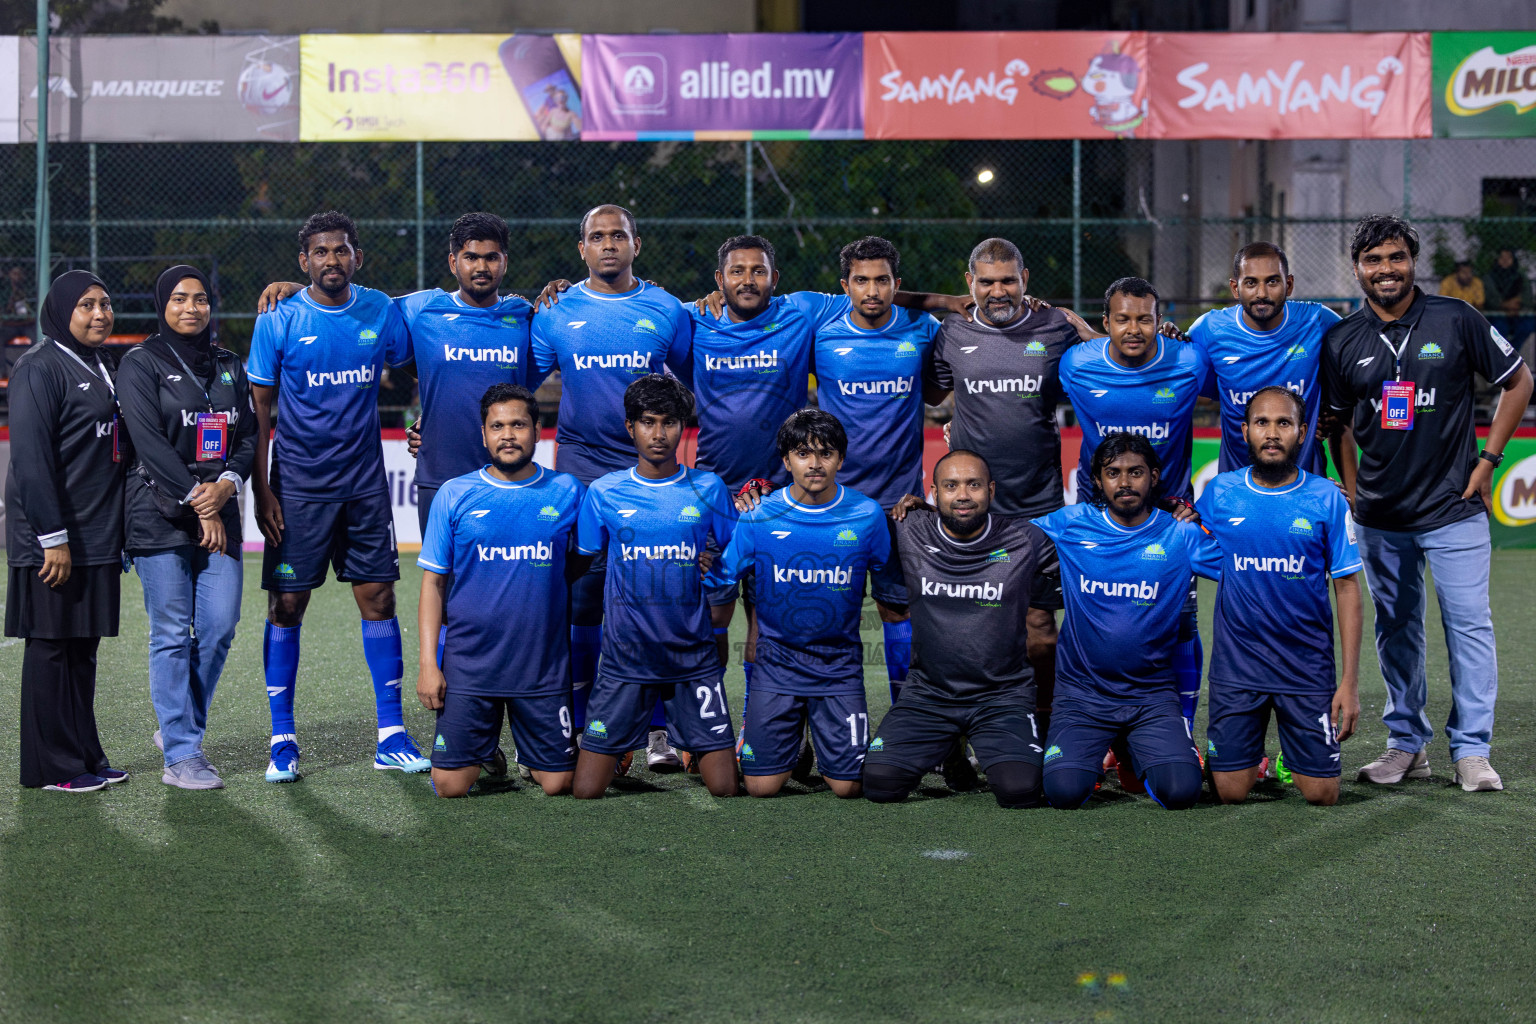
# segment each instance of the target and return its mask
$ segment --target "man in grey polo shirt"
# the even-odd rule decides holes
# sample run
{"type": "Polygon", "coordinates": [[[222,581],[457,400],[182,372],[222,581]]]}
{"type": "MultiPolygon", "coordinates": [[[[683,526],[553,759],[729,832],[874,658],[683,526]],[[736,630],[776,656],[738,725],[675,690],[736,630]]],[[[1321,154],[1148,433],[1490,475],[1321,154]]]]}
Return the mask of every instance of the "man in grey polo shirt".
{"type": "Polygon", "coordinates": [[[1387,752],[1358,772],[1360,781],[1389,784],[1431,775],[1426,750],[1435,735],[1426,713],[1424,564],[1432,570],[1449,654],[1452,708],[1446,727],[1457,781],[1466,792],[1503,789],[1489,759],[1498,675],[1488,590],[1491,550],[1488,520],[1493,473],[1533,394],[1531,373],[1509,343],[1478,312],[1462,300],[1424,293],[1413,282],[1419,240],[1412,226],[1394,216],[1364,217],[1355,230],[1349,255],[1366,302],[1362,308],[1331,327],[1324,338],[1323,372],[1329,408],[1350,416],[1344,446],[1360,445],[1358,469],[1346,457],[1342,470],[1356,522],[1359,545],[1374,604],[1378,658],[1388,696],[1383,718],[1389,732],[1387,752]],[[1503,389],[1483,449],[1479,452],[1472,418],[1476,375],[1503,389]]]}

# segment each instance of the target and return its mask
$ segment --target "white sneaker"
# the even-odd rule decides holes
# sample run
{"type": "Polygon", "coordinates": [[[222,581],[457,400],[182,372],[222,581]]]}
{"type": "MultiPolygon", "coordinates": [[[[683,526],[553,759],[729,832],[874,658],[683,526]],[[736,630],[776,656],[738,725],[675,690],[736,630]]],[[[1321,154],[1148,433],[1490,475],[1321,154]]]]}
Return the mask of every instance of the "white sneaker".
{"type": "Polygon", "coordinates": [[[1455,761],[1454,781],[1459,784],[1465,792],[1498,791],[1503,789],[1502,781],[1486,756],[1466,756],[1455,761]]]}
{"type": "Polygon", "coordinates": [[[1407,779],[1428,779],[1431,774],[1426,751],[1422,750],[1413,753],[1389,747],[1384,754],[1358,771],[1357,781],[1379,784],[1397,784],[1407,779]]]}
{"type": "Polygon", "coordinates": [[[682,771],[682,762],[674,748],[668,743],[666,730],[662,729],[650,731],[647,749],[647,769],[656,773],[670,773],[682,771]]]}

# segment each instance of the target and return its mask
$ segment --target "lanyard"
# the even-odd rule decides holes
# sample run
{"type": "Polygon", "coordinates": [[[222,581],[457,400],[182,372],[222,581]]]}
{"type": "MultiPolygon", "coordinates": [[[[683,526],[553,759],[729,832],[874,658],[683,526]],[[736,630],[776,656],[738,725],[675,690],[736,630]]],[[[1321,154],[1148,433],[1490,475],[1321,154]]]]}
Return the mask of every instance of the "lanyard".
{"type": "MultiPolygon", "coordinates": [[[[215,406],[208,391],[173,346],[167,343],[167,347],[195,386],[203,393],[210,413],[216,412],[215,406]]],[[[218,369],[218,360],[215,354],[213,360],[216,377],[218,369]]]]}
{"type": "Polygon", "coordinates": [[[106,384],[115,401],[115,386],[99,355],[96,358],[98,370],[92,370],[76,352],[59,342],[55,341],[56,345],[64,352],[78,363],[86,372],[103,380],[106,384]]]}
{"type": "Polygon", "coordinates": [[[1411,325],[1408,329],[1399,345],[1395,349],[1384,333],[1378,331],[1378,335],[1394,356],[1395,379],[1401,382],[1401,368],[1400,361],[1401,355],[1405,351],[1415,325],[1411,325]]]}

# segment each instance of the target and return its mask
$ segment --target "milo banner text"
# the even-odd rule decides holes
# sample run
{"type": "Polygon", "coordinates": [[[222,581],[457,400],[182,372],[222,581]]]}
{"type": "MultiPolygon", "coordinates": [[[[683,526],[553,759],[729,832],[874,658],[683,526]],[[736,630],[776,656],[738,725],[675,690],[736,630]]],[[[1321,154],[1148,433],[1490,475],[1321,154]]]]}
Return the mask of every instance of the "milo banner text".
{"type": "Polygon", "coordinates": [[[1435,33],[1433,37],[1433,122],[1435,136],[1453,138],[1522,137],[1536,136],[1536,32],[1466,33],[1435,33]]]}

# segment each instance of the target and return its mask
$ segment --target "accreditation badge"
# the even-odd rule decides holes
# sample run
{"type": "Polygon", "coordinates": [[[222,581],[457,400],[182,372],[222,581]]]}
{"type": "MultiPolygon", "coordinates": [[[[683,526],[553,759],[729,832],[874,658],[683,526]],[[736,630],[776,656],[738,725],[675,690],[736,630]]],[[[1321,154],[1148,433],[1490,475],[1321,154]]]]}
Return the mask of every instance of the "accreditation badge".
{"type": "Polygon", "coordinates": [[[1381,428],[1391,430],[1409,430],[1413,428],[1416,389],[1412,381],[1383,381],[1383,389],[1381,407],[1381,428]]]}
{"type": "Polygon", "coordinates": [[[197,461],[222,460],[226,458],[226,450],[228,431],[228,415],[224,413],[199,413],[196,420],[197,442],[197,461]]]}

